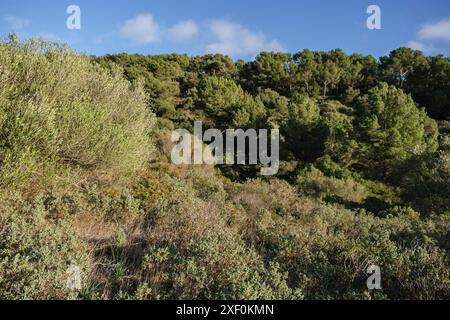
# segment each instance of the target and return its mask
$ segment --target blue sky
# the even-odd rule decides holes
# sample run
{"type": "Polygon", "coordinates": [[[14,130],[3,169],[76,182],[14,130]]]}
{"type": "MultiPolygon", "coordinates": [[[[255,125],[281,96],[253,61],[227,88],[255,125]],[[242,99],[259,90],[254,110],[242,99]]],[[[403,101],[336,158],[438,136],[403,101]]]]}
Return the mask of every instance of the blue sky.
{"type": "Polygon", "coordinates": [[[98,55],[121,52],[149,54],[172,53],[185,53],[192,55],[211,53],[224,53],[236,58],[251,59],[260,51],[283,51],[296,52],[305,48],[316,50],[327,50],[341,48],[350,53],[372,54],[376,57],[385,56],[392,50],[401,46],[408,46],[422,50],[431,55],[440,54],[450,55],[450,1],[446,0],[340,0],[307,1],[299,0],[137,0],[38,0],[1,0],[0,5],[0,33],[3,37],[13,30],[24,38],[39,36],[66,42],[78,51],[98,55]],[[368,5],[378,5],[381,9],[382,30],[369,30],[366,26],[368,5]],[[66,26],[67,15],[66,10],[69,5],[78,5],[81,10],[81,30],[69,30],[66,26]]]}

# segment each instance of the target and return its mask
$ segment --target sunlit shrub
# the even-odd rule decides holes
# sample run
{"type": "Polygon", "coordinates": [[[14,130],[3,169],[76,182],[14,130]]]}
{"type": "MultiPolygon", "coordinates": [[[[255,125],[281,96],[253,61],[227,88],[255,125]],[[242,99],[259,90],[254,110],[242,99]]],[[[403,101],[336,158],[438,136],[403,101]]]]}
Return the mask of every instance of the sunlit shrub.
{"type": "Polygon", "coordinates": [[[360,203],[366,199],[368,195],[367,189],[361,184],[352,179],[353,178],[340,179],[325,176],[321,171],[313,167],[305,169],[298,175],[296,183],[301,193],[309,196],[313,196],[321,198],[332,197],[337,197],[343,200],[353,202],[360,203]]]}
{"type": "Polygon", "coordinates": [[[122,77],[121,72],[116,69],[110,72],[91,63],[88,57],[73,52],[65,46],[33,39],[22,44],[14,39],[0,43],[0,176],[2,184],[18,183],[29,180],[43,180],[66,169],[108,171],[109,175],[132,172],[140,168],[151,152],[150,131],[154,119],[146,107],[146,97],[140,84],[132,85],[122,77]]]}

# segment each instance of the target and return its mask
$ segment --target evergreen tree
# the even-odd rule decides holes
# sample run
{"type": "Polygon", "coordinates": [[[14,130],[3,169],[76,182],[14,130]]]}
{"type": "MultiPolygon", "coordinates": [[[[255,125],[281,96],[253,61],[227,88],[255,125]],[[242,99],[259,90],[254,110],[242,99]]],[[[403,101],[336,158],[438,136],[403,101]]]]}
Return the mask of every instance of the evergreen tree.
{"type": "Polygon", "coordinates": [[[424,110],[418,108],[410,96],[404,93],[401,89],[382,83],[359,100],[357,108],[357,115],[355,122],[358,132],[358,136],[360,143],[360,164],[370,176],[385,179],[393,168],[403,161],[407,160],[416,154],[435,150],[437,145],[437,126],[426,132],[425,128],[429,120],[424,110]]]}

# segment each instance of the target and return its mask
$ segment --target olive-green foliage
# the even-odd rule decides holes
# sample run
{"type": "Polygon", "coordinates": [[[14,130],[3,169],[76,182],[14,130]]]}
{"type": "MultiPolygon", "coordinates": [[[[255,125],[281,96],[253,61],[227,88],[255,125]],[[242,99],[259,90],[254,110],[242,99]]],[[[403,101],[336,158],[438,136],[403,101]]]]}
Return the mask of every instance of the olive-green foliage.
{"type": "MultiPolygon", "coordinates": [[[[32,199],[2,203],[3,208],[13,208],[2,216],[2,233],[7,235],[0,248],[3,265],[0,283],[6,298],[30,298],[139,299],[302,299],[376,299],[380,298],[443,299],[449,296],[448,243],[448,217],[425,219],[408,207],[393,207],[375,216],[363,210],[357,212],[318,202],[313,198],[299,195],[294,187],[283,181],[264,182],[256,180],[241,184],[228,182],[218,177],[213,170],[197,168],[183,169],[169,165],[156,167],[140,178],[132,189],[116,193],[94,188],[58,195],[36,197],[32,199]],[[79,292],[68,292],[55,284],[65,281],[64,273],[70,263],[81,265],[83,272],[83,289],[79,292]],[[365,270],[373,263],[382,268],[382,291],[367,291],[365,270]]],[[[335,180],[337,196],[355,197],[354,189],[342,195],[344,182],[335,180]]]]}
{"type": "MultiPolygon", "coordinates": [[[[109,192],[92,187],[75,192],[55,193],[51,195],[41,194],[26,198],[16,195],[3,195],[1,200],[0,229],[2,236],[0,240],[0,299],[57,299],[84,298],[97,282],[98,265],[107,261],[108,252],[105,247],[105,240],[111,238],[115,245],[120,244],[123,237],[123,230],[135,224],[142,216],[141,202],[126,189],[116,192],[109,192]],[[67,286],[68,276],[67,271],[72,266],[80,267],[82,286],[82,291],[70,291],[67,286]],[[95,255],[98,251],[102,255],[95,255]]],[[[107,268],[117,269],[120,261],[116,261],[107,268]]],[[[99,294],[90,298],[103,297],[99,294]]],[[[100,277],[104,277],[109,273],[105,272],[100,277]]]]}
{"type": "Polygon", "coordinates": [[[297,179],[297,185],[301,193],[308,196],[313,196],[319,198],[331,198],[336,197],[345,201],[361,203],[369,196],[368,192],[365,186],[357,182],[350,178],[343,179],[339,179],[332,177],[327,177],[319,170],[313,167],[302,170],[297,179]]]}
{"type": "Polygon", "coordinates": [[[83,286],[85,286],[89,272],[89,251],[88,244],[79,237],[67,219],[51,219],[51,212],[47,209],[43,198],[38,198],[34,201],[30,202],[16,196],[9,199],[1,199],[0,226],[0,299],[64,299],[77,296],[68,290],[67,285],[68,276],[65,272],[72,266],[80,267],[83,286]]]}
{"type": "Polygon", "coordinates": [[[301,291],[307,299],[377,299],[382,298],[395,299],[408,297],[412,299],[443,299],[450,294],[450,283],[448,279],[448,241],[445,240],[449,221],[445,218],[422,221],[417,213],[407,208],[394,208],[386,212],[383,218],[378,218],[362,210],[358,213],[335,206],[319,204],[312,199],[299,198],[290,186],[278,183],[268,184],[255,181],[241,186],[233,198],[235,203],[244,207],[248,216],[244,223],[237,222],[245,240],[263,256],[280,265],[281,270],[288,272],[288,284],[291,289],[301,291]],[[377,264],[382,268],[383,291],[368,291],[366,285],[367,276],[365,272],[370,264],[377,264]]]}
{"type": "Polygon", "coordinates": [[[140,168],[151,153],[150,132],[153,119],[147,108],[145,94],[140,84],[132,85],[124,79],[117,68],[109,72],[98,66],[94,66],[87,57],[80,55],[61,45],[37,40],[20,43],[13,39],[0,43],[0,144],[1,184],[43,179],[50,173],[67,169],[107,170],[110,174],[132,172],[140,168]]]}
{"type": "MultiPolygon", "coordinates": [[[[227,204],[224,186],[215,176],[214,172],[207,174],[200,170],[190,170],[182,173],[169,168],[165,173],[151,172],[137,183],[132,193],[145,210],[138,222],[122,229],[121,237],[111,236],[106,241],[107,247],[99,251],[98,259],[103,259],[96,273],[102,276],[92,278],[91,288],[96,288],[88,297],[118,298],[187,299],[279,299],[302,298],[301,291],[293,292],[286,283],[287,273],[280,271],[280,266],[275,263],[266,263],[251,247],[247,246],[236,230],[228,225],[227,221],[233,217],[239,209],[227,204]],[[207,193],[200,191],[202,187],[207,193]]],[[[119,216],[117,221],[123,226],[129,218],[119,216]]]]}

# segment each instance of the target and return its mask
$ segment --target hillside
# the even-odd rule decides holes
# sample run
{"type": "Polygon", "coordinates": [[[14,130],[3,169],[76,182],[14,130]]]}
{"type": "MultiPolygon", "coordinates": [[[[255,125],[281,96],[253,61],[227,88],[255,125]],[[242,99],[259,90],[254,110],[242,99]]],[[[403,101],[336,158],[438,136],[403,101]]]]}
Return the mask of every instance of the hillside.
{"type": "Polygon", "coordinates": [[[339,49],[327,52],[305,50],[296,54],[262,53],[252,61],[235,61],[224,55],[187,56],[183,55],[142,56],[124,54],[90,57],[77,53],[64,45],[34,39],[22,42],[13,35],[0,42],[0,299],[448,299],[450,295],[449,241],[450,223],[450,58],[443,56],[426,57],[420,52],[402,47],[379,59],[358,54],[348,55],[339,49]],[[171,163],[171,131],[182,128],[193,132],[194,121],[200,121],[207,128],[278,129],[281,135],[280,170],[276,176],[262,177],[258,165],[178,166],[171,163]],[[382,268],[382,290],[368,290],[366,269],[373,264],[382,268]],[[67,270],[74,267],[81,272],[81,288],[69,290],[67,270]]]}

